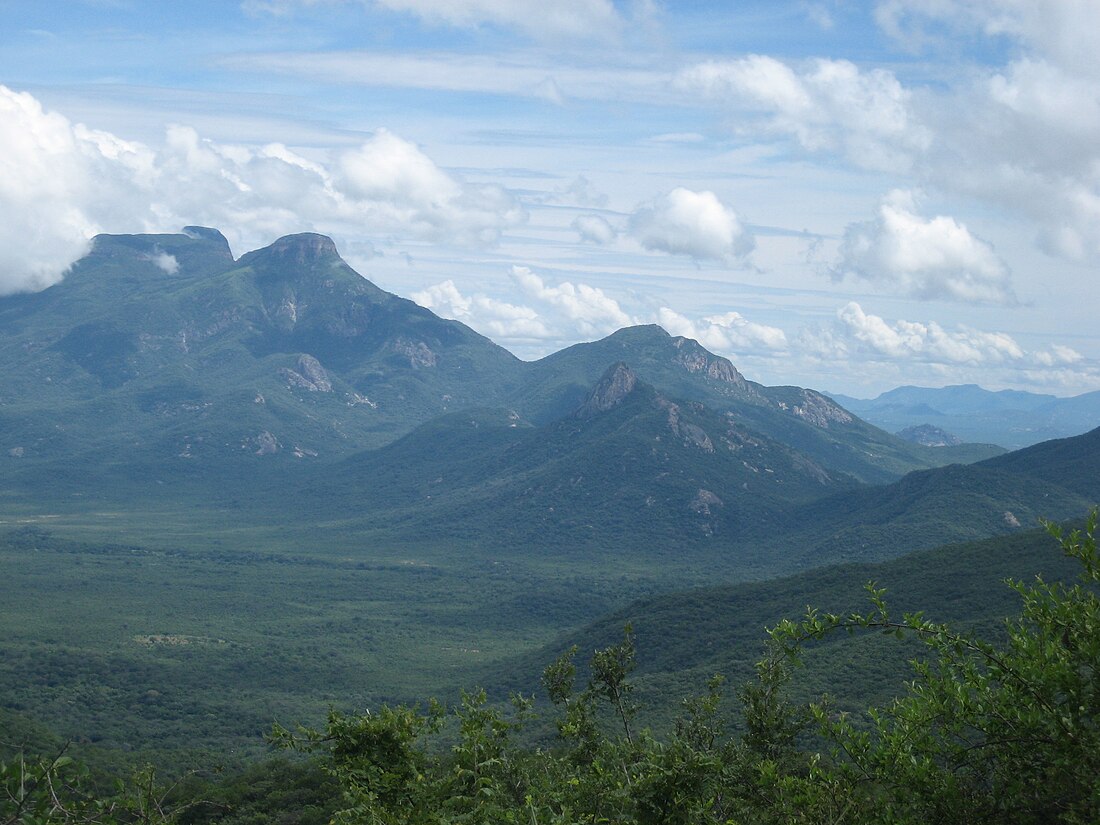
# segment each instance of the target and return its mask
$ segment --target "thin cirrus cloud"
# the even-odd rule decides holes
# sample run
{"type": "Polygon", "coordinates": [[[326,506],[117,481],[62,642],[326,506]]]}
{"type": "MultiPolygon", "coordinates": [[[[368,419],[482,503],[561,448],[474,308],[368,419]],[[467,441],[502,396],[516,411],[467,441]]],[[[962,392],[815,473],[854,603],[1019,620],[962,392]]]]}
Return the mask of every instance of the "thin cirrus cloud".
{"type": "Polygon", "coordinates": [[[193,128],[170,126],[162,145],[153,147],[75,124],[59,113],[46,111],[33,96],[0,86],[0,293],[41,289],[59,280],[69,266],[87,251],[91,237],[101,232],[176,231],[184,224],[204,224],[222,227],[232,241],[249,247],[307,227],[354,228],[364,226],[409,237],[477,246],[495,243],[503,230],[526,221],[524,209],[500,186],[470,184],[444,171],[411,142],[380,129],[355,149],[330,153],[325,164],[310,160],[277,143],[253,149],[205,141],[193,128]]]}
{"type": "Polygon", "coordinates": [[[890,290],[912,298],[1009,305],[1016,304],[1016,297],[1011,287],[1009,270],[990,245],[974,237],[965,226],[947,215],[927,219],[916,213],[915,196],[910,192],[895,190],[883,200],[873,221],[851,223],[844,232],[837,261],[830,270],[835,281],[850,276],[884,285],[890,290]]]}
{"type": "Polygon", "coordinates": [[[675,255],[686,255],[698,260],[714,260],[730,263],[743,262],[756,246],[753,235],[743,224],[734,210],[724,203],[711,191],[695,191],[679,187],[640,207],[631,216],[629,227],[630,233],[645,249],[675,255]]]}
{"type": "MultiPolygon", "coordinates": [[[[550,4],[537,0],[417,0],[358,0],[362,5],[412,15],[429,24],[469,28],[491,25],[517,30],[536,39],[561,38],[604,39],[618,33],[624,22],[611,0],[558,0],[550,4]]],[[[284,15],[303,7],[315,6],[323,2],[335,3],[341,0],[245,0],[243,6],[248,12],[284,15]]]]}
{"type": "Polygon", "coordinates": [[[430,52],[346,50],[321,52],[284,52],[241,53],[220,58],[220,64],[228,69],[302,77],[321,82],[373,87],[490,94],[543,100],[559,105],[571,100],[591,101],[622,100],[641,102],[675,102],[676,96],[669,86],[667,74],[642,67],[627,65],[575,66],[561,60],[559,55],[539,51],[502,53],[487,55],[440,51],[430,52]]]}

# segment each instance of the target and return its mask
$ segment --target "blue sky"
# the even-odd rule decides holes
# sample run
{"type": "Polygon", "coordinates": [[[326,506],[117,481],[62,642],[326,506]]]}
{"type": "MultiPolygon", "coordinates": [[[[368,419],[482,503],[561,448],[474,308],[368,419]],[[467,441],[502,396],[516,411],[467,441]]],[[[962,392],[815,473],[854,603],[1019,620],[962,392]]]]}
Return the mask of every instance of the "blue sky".
{"type": "Polygon", "coordinates": [[[527,359],[637,323],[657,322],[730,358],[749,378],[869,396],[900,384],[977,383],[1067,395],[1100,388],[1100,338],[1095,320],[1100,242],[1100,63],[1094,45],[1100,5],[1086,0],[881,0],[877,2],[679,2],[588,0],[258,0],[188,3],[91,0],[3,4],[0,17],[0,291],[39,289],[57,281],[98,232],[176,231],[186,223],[217,226],[240,254],[294,231],[332,234],[348,262],[381,286],[469,324],[527,359]]]}

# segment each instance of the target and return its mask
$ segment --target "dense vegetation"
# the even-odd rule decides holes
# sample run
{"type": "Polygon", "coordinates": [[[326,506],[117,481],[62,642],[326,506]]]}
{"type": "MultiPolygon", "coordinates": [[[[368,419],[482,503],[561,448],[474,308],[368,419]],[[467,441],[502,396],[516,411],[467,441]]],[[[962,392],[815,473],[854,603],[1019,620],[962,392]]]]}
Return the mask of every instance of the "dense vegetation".
{"type": "MultiPolygon", "coordinates": [[[[842,615],[810,609],[801,621],[787,620],[773,628],[755,680],[739,691],[742,725],[730,734],[717,677],[704,695],[687,700],[673,730],[661,739],[636,726],[631,676],[636,660],[631,627],[621,641],[593,654],[586,688],[577,691],[573,648],[544,670],[543,685],[554,708],[559,740],[549,751],[516,747],[514,733],[535,710],[532,700],[516,696],[508,716],[487,704],[484,692],[465,694],[458,708],[385,706],[370,714],[331,713],[323,729],[275,727],[272,739],[281,746],[314,754],[340,788],[335,823],[851,822],[923,822],[1086,823],[1100,818],[1100,572],[1095,510],[1084,529],[1066,535],[1050,526],[1065,553],[1080,564],[1080,582],[1071,586],[1039,580],[1009,583],[1023,604],[999,643],[986,641],[915,614],[893,615],[883,590],[869,583],[869,610],[842,615]],[[789,701],[786,688],[805,650],[835,633],[911,635],[923,644],[926,657],[913,663],[915,677],[902,697],[859,718],[835,713],[827,699],[802,705],[789,701]],[[453,737],[450,748],[432,747],[432,740],[448,729],[453,737]]],[[[313,822],[329,814],[322,798],[293,792],[314,767],[273,763],[251,779],[265,800],[257,805],[237,780],[221,787],[221,799],[233,798],[242,807],[232,812],[194,795],[212,788],[193,785],[161,793],[146,771],[108,799],[86,792],[63,758],[29,763],[19,756],[0,768],[4,796],[0,809],[5,822],[241,822],[244,808],[259,821],[313,822]]]]}

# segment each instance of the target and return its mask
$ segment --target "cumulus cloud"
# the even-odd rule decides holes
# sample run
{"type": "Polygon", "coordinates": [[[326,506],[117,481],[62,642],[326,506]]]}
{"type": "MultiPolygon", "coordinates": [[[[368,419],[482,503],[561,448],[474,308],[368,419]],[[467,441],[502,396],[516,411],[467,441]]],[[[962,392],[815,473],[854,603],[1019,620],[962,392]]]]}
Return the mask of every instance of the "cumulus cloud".
{"type": "Polygon", "coordinates": [[[148,178],[151,154],[143,148],[71,123],[59,114],[45,111],[35,97],[0,86],[0,293],[40,289],[57,281],[69,266],[89,249],[89,239],[120,211],[119,205],[140,196],[148,178]]]}
{"type": "Polygon", "coordinates": [[[839,259],[832,269],[833,277],[838,280],[849,275],[884,284],[902,294],[921,299],[942,299],[978,303],[1013,304],[1016,299],[1011,287],[1009,270],[990,245],[974,237],[964,225],[947,216],[937,216],[927,220],[916,213],[913,194],[895,190],[884,199],[874,220],[850,224],[845,231],[839,252],[839,259]]]}
{"type": "Polygon", "coordinates": [[[731,262],[745,259],[756,245],[753,236],[742,224],[737,214],[710,191],[697,192],[680,187],[637,209],[631,217],[629,230],[645,249],[676,255],[687,255],[697,259],[707,259],[731,262]]]}
{"type": "Polygon", "coordinates": [[[450,279],[413,293],[413,300],[443,316],[459,320],[505,343],[518,343],[575,341],[578,337],[591,338],[602,337],[624,327],[645,323],[658,323],[672,335],[692,338],[713,351],[729,355],[756,355],[773,356],[788,350],[788,341],[784,330],[750,321],[735,311],[692,319],[666,306],[634,316],[613,297],[590,285],[565,281],[553,283],[526,267],[514,266],[509,273],[522,294],[523,305],[476,293],[466,294],[450,279]]]}
{"type": "Polygon", "coordinates": [[[889,321],[864,311],[857,302],[849,302],[836,313],[845,337],[870,353],[895,359],[909,359],[950,364],[998,364],[1025,359],[1025,352],[1011,336],[998,332],[988,332],[960,326],[956,331],[948,331],[935,322],[889,321]]]}
{"type": "Polygon", "coordinates": [[[669,308],[663,306],[658,310],[657,322],[671,334],[694,339],[708,349],[724,354],[751,352],[773,352],[785,350],[788,344],[784,331],[778,328],[750,322],[737,312],[732,311],[719,315],[709,316],[697,321],[693,321],[669,308]]]}
{"type": "Polygon", "coordinates": [[[774,133],[792,135],[809,151],[840,152],[859,165],[884,170],[908,169],[915,153],[926,148],[931,136],[911,111],[911,95],[890,71],[879,69],[864,72],[847,60],[816,59],[800,69],[766,55],[751,55],[740,59],[699,63],[680,72],[676,85],[736,107],[769,115],[765,125],[774,133]]]}
{"type": "Polygon", "coordinates": [[[470,324],[491,337],[509,340],[522,339],[549,339],[553,334],[533,308],[515,305],[480,294],[469,296],[463,295],[452,280],[447,280],[412,294],[412,300],[442,316],[470,324]]]}
{"type": "Polygon", "coordinates": [[[1037,3],[1020,0],[885,0],[876,6],[876,19],[886,32],[913,49],[933,48],[951,38],[982,36],[1010,40],[1014,57],[1000,68],[966,74],[961,82],[944,92],[924,93],[923,120],[935,134],[935,141],[920,162],[928,184],[978,197],[1028,217],[1039,226],[1037,242],[1048,253],[1076,261],[1100,257],[1100,100],[1095,91],[1100,80],[1100,62],[1095,45],[1095,34],[1100,28],[1100,3],[1076,1],[1037,3]]]}
{"type": "Polygon", "coordinates": [[[312,161],[277,143],[257,149],[205,141],[193,128],[169,127],[163,145],[151,147],[76,124],[56,112],[47,112],[32,96],[0,86],[0,293],[39,289],[57,281],[71,264],[87,250],[89,239],[99,232],[176,231],[185,223],[222,226],[232,241],[246,248],[307,227],[336,232],[345,226],[439,241],[480,245],[495,243],[502,231],[527,219],[524,210],[501,187],[470,184],[441,169],[415,145],[382,129],[356,149],[329,156],[325,162],[312,161]]]}
{"type": "Polygon", "coordinates": [[[177,259],[171,254],[160,251],[153,255],[149,256],[149,260],[156,266],[167,274],[172,275],[176,274],[179,269],[179,264],[177,259]]]}
{"type": "Polygon", "coordinates": [[[581,215],[574,219],[571,225],[577,232],[582,241],[599,245],[606,245],[612,243],[618,234],[608,221],[599,215],[590,215],[581,215]]]}
{"type": "Polygon", "coordinates": [[[527,267],[515,266],[511,268],[511,277],[527,297],[553,310],[583,335],[587,336],[608,334],[623,327],[636,324],[637,320],[625,312],[617,301],[598,288],[585,284],[574,284],[566,280],[556,285],[548,284],[544,279],[527,267]]]}

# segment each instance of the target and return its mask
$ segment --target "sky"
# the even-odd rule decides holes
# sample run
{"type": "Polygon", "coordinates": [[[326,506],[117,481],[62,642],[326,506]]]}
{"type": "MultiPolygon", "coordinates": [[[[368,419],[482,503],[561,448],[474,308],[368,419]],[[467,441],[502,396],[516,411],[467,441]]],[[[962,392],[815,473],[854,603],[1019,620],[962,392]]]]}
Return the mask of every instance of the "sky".
{"type": "Polygon", "coordinates": [[[697,0],[193,0],[187,4],[154,0],[6,0],[0,4],[0,294],[43,289],[60,280],[98,233],[177,232],[191,223],[220,228],[238,256],[290,233],[312,231],[332,236],[346,261],[378,285],[473,327],[528,361],[635,323],[656,323],[729,358],[749,379],[870,397],[896,386],[972,383],[1066,396],[1100,389],[1100,49],[1100,4],[1092,0],[697,0]]]}

